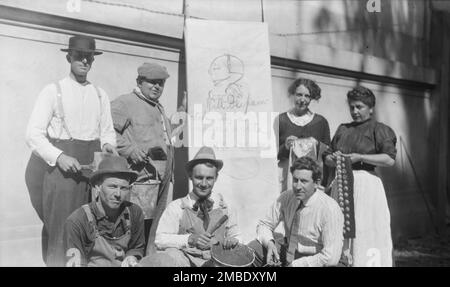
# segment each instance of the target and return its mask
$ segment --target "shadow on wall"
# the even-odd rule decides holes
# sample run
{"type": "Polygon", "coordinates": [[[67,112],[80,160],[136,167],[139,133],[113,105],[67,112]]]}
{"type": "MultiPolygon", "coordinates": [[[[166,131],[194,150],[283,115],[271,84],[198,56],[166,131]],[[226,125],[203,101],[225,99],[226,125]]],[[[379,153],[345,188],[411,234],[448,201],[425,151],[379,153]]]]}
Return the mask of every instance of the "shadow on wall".
{"type": "MultiPolygon", "coordinates": [[[[380,169],[379,171],[384,183],[391,212],[392,223],[391,223],[394,240],[404,235],[418,235],[433,229],[426,203],[431,201],[436,207],[437,173],[434,172],[438,158],[437,152],[439,143],[438,124],[438,99],[425,97],[427,91],[405,86],[397,88],[396,97],[392,96],[392,86],[382,82],[376,82],[377,88],[374,92],[378,100],[382,97],[384,106],[397,105],[403,112],[402,125],[397,122],[396,115],[389,114],[387,110],[376,109],[376,119],[391,126],[396,126],[398,156],[394,168],[380,169]],[[400,144],[400,136],[404,144],[400,144]],[[407,158],[406,151],[411,157],[407,158]]],[[[425,1],[395,1],[381,0],[381,13],[369,13],[366,8],[366,1],[343,0],[341,10],[344,15],[335,13],[325,1],[314,19],[315,39],[319,44],[326,45],[341,50],[349,50],[363,55],[359,67],[359,72],[367,72],[367,60],[373,56],[416,66],[423,66],[429,62],[425,53],[426,14],[428,10],[425,1]]],[[[386,76],[392,75],[394,63],[384,62],[383,71],[386,76]]],[[[306,6],[299,5],[299,16],[306,6]]],[[[357,83],[361,83],[361,79],[355,79],[357,83]]],[[[306,36],[310,41],[311,35],[306,36]]],[[[303,40],[301,34],[298,39],[303,40]]]]}

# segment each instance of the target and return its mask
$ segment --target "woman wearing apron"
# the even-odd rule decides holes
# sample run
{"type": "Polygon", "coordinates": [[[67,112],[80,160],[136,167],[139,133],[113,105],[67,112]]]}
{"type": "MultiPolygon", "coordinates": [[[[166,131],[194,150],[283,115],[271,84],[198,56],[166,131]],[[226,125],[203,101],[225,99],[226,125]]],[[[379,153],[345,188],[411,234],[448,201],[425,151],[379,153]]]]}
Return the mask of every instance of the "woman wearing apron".
{"type": "Polygon", "coordinates": [[[337,156],[342,155],[349,157],[352,163],[354,182],[353,189],[355,228],[355,238],[345,240],[343,253],[350,254],[351,266],[392,266],[392,244],[390,224],[390,214],[382,181],[375,172],[376,167],[394,166],[396,154],[396,135],[390,127],[382,123],[375,121],[372,117],[375,105],[375,97],[371,90],[362,86],[358,86],[347,93],[348,103],[353,122],[340,125],[333,138],[330,151],[325,158],[325,163],[332,168],[336,166],[337,156]]]}

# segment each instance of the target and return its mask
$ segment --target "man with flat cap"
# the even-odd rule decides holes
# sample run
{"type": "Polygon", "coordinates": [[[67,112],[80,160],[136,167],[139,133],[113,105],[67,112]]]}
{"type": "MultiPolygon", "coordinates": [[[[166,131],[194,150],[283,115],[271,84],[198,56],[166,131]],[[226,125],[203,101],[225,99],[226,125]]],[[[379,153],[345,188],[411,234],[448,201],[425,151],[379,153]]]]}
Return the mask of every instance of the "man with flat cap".
{"type": "Polygon", "coordinates": [[[192,183],[192,191],[186,196],[172,202],[167,206],[160,219],[156,232],[155,244],[159,250],[163,250],[165,255],[169,257],[176,267],[203,266],[209,266],[211,256],[210,252],[212,244],[221,243],[225,249],[235,247],[240,241],[240,234],[236,214],[226,203],[221,193],[213,193],[213,187],[218,177],[218,173],[223,165],[222,161],[216,159],[213,149],[209,147],[202,147],[191,161],[186,164],[186,170],[192,183]],[[221,224],[216,224],[222,219],[227,219],[221,224]]]}
{"type": "Polygon", "coordinates": [[[57,82],[48,85],[40,92],[28,123],[26,134],[26,142],[33,152],[26,170],[26,183],[29,191],[32,204],[43,222],[42,245],[44,260],[48,266],[61,266],[64,257],[62,236],[65,219],[76,209],[89,201],[88,179],[81,174],[82,165],[90,165],[94,158],[94,152],[101,151],[117,154],[115,149],[116,141],[110,110],[110,105],[108,97],[105,91],[86,80],[93,63],[95,55],[103,54],[96,49],[94,38],[86,36],[74,36],[69,39],[69,47],[60,51],[67,52],[66,59],[70,66],[70,72],[68,76],[57,82]]]}
{"type": "Polygon", "coordinates": [[[106,157],[100,162],[99,167],[90,177],[91,184],[98,194],[97,200],[84,205],[72,213],[66,221],[64,231],[64,238],[66,258],[66,266],[71,267],[85,266],[100,267],[130,267],[135,266],[144,254],[145,241],[144,230],[144,217],[140,207],[125,200],[130,192],[131,184],[137,179],[137,173],[129,170],[127,161],[123,157],[111,155],[106,157]]]}
{"type": "Polygon", "coordinates": [[[173,157],[174,151],[171,142],[171,128],[170,123],[159,100],[162,95],[166,80],[169,76],[166,68],[156,63],[144,63],[137,69],[138,75],[136,80],[137,85],[132,92],[118,97],[111,104],[112,117],[116,134],[119,154],[128,160],[132,170],[139,173],[138,179],[131,189],[130,200],[140,206],[144,212],[146,229],[145,233],[147,242],[152,219],[154,218],[158,197],[167,192],[172,187],[171,182],[173,167],[173,157]]]}

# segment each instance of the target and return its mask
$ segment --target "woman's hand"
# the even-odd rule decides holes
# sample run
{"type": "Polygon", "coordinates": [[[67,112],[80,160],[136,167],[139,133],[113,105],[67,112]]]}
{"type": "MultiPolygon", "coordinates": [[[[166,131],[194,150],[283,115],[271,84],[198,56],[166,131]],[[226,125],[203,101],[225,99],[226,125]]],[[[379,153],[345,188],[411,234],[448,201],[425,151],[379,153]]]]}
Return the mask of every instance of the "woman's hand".
{"type": "Polygon", "coordinates": [[[291,147],[294,141],[298,139],[296,136],[290,135],[292,136],[287,137],[285,142],[285,146],[288,151],[291,147]]]}
{"type": "Polygon", "coordinates": [[[363,154],[351,153],[349,154],[345,154],[344,156],[350,157],[352,163],[358,162],[362,162],[368,164],[376,166],[385,167],[392,166],[395,164],[395,160],[388,155],[383,153],[379,154],[363,154]]]}
{"type": "Polygon", "coordinates": [[[343,156],[348,157],[349,157],[352,163],[359,162],[363,161],[362,160],[362,155],[357,153],[351,153],[349,154],[342,154],[343,156]]]}
{"type": "Polygon", "coordinates": [[[336,165],[337,157],[343,155],[340,151],[337,151],[333,153],[326,156],[325,159],[325,164],[330,167],[336,167],[336,165]]]}

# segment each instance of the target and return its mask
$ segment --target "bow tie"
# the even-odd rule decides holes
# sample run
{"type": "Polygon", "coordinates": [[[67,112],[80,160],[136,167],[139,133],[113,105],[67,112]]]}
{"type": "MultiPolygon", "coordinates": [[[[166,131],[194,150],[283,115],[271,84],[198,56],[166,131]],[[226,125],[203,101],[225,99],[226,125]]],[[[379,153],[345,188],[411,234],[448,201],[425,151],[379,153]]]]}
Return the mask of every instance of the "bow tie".
{"type": "Polygon", "coordinates": [[[205,207],[207,211],[211,211],[213,206],[214,202],[212,199],[208,198],[206,199],[200,199],[195,202],[193,206],[193,210],[196,211],[197,211],[203,207],[205,207]]]}
{"type": "Polygon", "coordinates": [[[214,201],[208,198],[209,199],[200,199],[195,202],[193,206],[193,211],[198,211],[197,215],[203,222],[203,226],[205,231],[206,231],[209,225],[210,220],[209,213],[212,209],[214,202],[214,201]]]}

